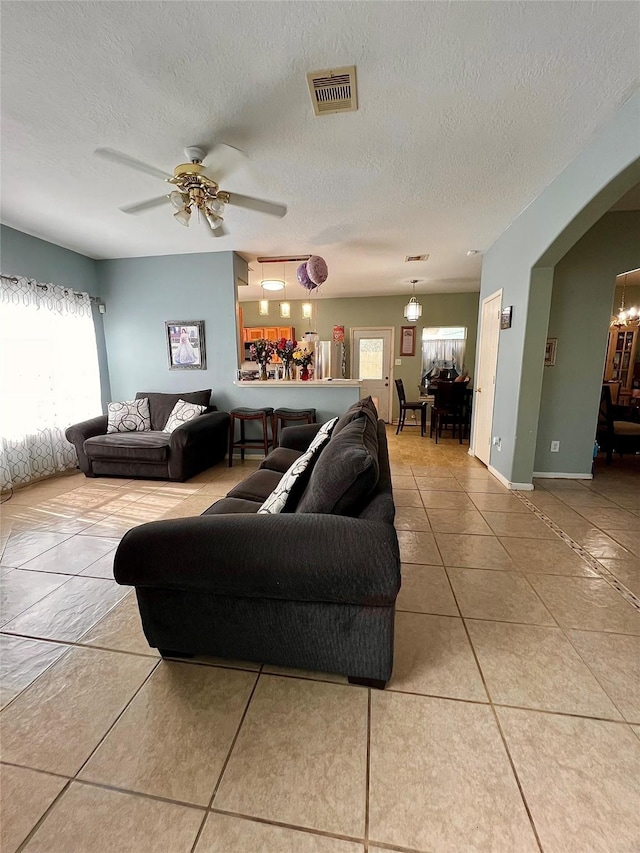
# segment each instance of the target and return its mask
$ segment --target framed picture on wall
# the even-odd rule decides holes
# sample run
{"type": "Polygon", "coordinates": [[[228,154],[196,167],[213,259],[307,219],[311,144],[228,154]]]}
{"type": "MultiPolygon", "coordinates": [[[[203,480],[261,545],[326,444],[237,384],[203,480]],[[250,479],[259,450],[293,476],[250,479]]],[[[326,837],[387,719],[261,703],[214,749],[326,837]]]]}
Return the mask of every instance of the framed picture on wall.
{"type": "Polygon", "coordinates": [[[548,338],[546,344],[545,351],[545,355],[544,366],[555,366],[556,362],[557,338],[548,338]]]}
{"type": "Polygon", "coordinates": [[[181,322],[165,322],[165,329],[169,366],[169,370],[206,370],[206,359],[204,321],[183,321],[181,322]]]}
{"type": "Polygon", "coordinates": [[[400,356],[415,356],[416,331],[416,326],[401,326],[400,345],[400,356]]]}

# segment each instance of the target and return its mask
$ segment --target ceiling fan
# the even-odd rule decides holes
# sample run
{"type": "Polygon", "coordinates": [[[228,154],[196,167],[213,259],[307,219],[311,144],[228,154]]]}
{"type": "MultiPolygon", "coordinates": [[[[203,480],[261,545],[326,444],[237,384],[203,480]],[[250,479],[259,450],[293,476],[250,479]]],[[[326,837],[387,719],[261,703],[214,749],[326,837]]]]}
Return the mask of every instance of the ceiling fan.
{"type": "Polygon", "coordinates": [[[128,214],[139,214],[170,201],[175,209],[174,218],[181,224],[188,227],[193,210],[197,211],[209,226],[212,236],[219,237],[228,233],[225,228],[223,214],[227,204],[241,207],[277,217],[283,217],[288,210],[285,205],[222,190],[216,181],[206,173],[203,161],[207,153],[201,147],[191,146],[184,149],[188,162],[176,166],[172,175],[144,162],[110,148],[99,148],[93,153],[99,157],[162,179],[176,188],[164,195],[138,203],[121,207],[121,211],[128,214]]]}

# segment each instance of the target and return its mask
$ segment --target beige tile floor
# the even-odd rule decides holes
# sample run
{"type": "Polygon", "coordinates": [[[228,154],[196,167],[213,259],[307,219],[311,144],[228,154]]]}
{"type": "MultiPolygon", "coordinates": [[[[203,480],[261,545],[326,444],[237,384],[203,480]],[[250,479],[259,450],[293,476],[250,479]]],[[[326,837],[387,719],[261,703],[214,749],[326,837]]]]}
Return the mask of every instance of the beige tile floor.
{"type": "Polygon", "coordinates": [[[2,852],[13,853],[375,853],[385,850],[426,853],[638,853],[640,847],[640,617],[632,596],[640,593],[640,467],[599,466],[594,481],[539,481],[534,492],[510,494],[456,442],[444,439],[437,445],[408,429],[398,438],[389,430],[404,584],[397,603],[395,668],[385,692],[349,686],[343,676],[220,659],[163,662],[142,635],[134,594],[114,583],[111,566],[119,539],[129,528],[146,521],[198,514],[252,470],[256,463],[211,469],[185,484],[59,477],[19,491],[2,509],[0,633],[2,852]]]}

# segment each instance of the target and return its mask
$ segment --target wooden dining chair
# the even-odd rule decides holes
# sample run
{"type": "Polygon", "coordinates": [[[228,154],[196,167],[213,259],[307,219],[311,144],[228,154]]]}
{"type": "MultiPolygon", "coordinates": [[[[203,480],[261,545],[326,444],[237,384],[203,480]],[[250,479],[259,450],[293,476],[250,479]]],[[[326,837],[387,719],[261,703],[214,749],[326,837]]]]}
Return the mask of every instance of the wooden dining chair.
{"type": "Polygon", "coordinates": [[[459,443],[462,444],[464,420],[464,412],[467,382],[439,381],[436,386],[435,397],[431,412],[430,431],[431,438],[435,430],[436,445],[438,441],[438,437],[442,435],[442,430],[450,425],[452,429],[452,437],[456,438],[456,429],[459,435],[459,443]]]}
{"type": "MultiPolygon", "coordinates": [[[[398,396],[399,404],[399,413],[398,426],[396,432],[396,436],[404,428],[407,411],[420,412],[420,420],[421,438],[426,434],[426,415],[427,401],[407,401],[402,379],[395,379],[395,384],[398,396]]],[[[416,426],[418,425],[416,417],[416,426]]]]}

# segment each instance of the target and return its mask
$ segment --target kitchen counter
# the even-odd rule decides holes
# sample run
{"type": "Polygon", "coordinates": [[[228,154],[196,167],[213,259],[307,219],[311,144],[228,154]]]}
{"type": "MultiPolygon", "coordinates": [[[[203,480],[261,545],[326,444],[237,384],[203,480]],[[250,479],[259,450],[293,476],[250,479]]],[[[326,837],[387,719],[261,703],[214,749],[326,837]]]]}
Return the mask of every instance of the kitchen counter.
{"type": "Polygon", "coordinates": [[[275,408],[284,407],[291,409],[313,407],[317,409],[317,421],[321,423],[336,415],[341,415],[346,409],[360,398],[361,381],[357,380],[275,380],[271,379],[266,381],[256,380],[235,380],[234,385],[238,390],[236,397],[238,401],[235,405],[257,408],[267,406],[275,408]]]}
{"type": "Polygon", "coordinates": [[[344,379],[306,380],[279,380],[269,379],[267,380],[237,380],[233,383],[239,387],[249,387],[253,388],[277,386],[283,389],[306,388],[313,387],[330,388],[361,387],[362,382],[358,380],[344,379]]]}

